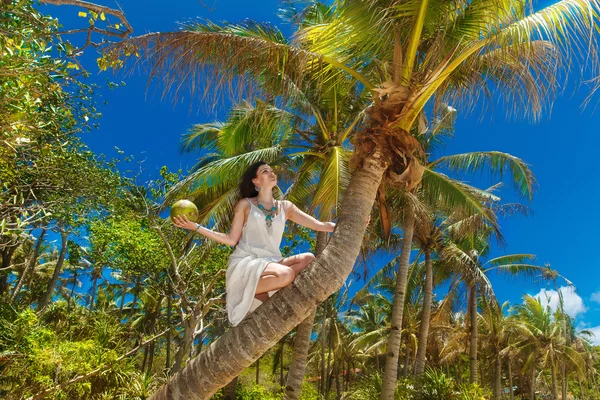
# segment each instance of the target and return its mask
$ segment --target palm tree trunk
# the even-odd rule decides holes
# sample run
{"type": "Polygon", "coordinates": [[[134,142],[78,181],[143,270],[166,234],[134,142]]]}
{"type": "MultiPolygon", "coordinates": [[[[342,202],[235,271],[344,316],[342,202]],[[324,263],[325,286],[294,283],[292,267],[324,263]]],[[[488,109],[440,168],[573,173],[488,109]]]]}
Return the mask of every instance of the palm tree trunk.
{"type": "Polygon", "coordinates": [[[258,386],[259,382],[260,366],[260,358],[256,361],[255,365],[256,373],[255,382],[258,386]]]}
{"type": "MultiPolygon", "coordinates": [[[[404,364],[402,376],[405,377],[405,378],[409,376],[410,355],[410,350],[411,350],[409,346],[410,344],[410,337],[406,337],[407,341],[405,348],[404,360],[404,364]]],[[[407,332],[407,336],[409,335],[407,332]]]]}
{"type": "Polygon", "coordinates": [[[470,363],[470,383],[478,383],[478,344],[477,301],[478,293],[477,284],[470,285],[469,296],[469,309],[470,331],[470,347],[469,351],[470,363]]]}
{"type": "Polygon", "coordinates": [[[21,290],[28,275],[33,272],[40,252],[42,242],[46,232],[46,228],[43,228],[38,238],[34,249],[29,262],[27,266],[24,270],[19,279],[14,289],[10,299],[13,303],[21,290]]]}
{"type": "Polygon", "coordinates": [[[551,371],[552,385],[552,396],[553,400],[558,400],[558,393],[557,374],[556,367],[554,361],[554,356],[552,359],[551,371]]]}
{"type": "Polygon", "coordinates": [[[152,400],[197,398],[195,399],[207,399],[250,365],[296,326],[308,317],[315,305],[324,301],[341,287],[352,270],[360,249],[369,215],[384,173],[389,165],[376,146],[372,152],[361,160],[353,174],[343,200],[337,225],[328,245],[321,255],[314,261],[312,266],[297,277],[293,284],[278,291],[274,296],[277,300],[266,302],[247,318],[221,336],[196,358],[190,361],[182,371],[174,376],[151,397],[152,400]]]}
{"type": "Polygon", "coordinates": [[[530,394],[530,400],[535,400],[535,394],[536,374],[536,368],[534,364],[532,367],[531,381],[530,394]]]}
{"type": "Polygon", "coordinates": [[[8,291],[8,279],[9,269],[13,255],[18,246],[16,245],[10,245],[2,243],[6,246],[1,250],[1,258],[0,281],[0,298],[8,291]]]}
{"type": "Polygon", "coordinates": [[[334,360],[334,369],[336,388],[336,399],[339,400],[341,397],[341,387],[339,377],[340,373],[339,369],[339,361],[334,360]]]}
{"type": "Polygon", "coordinates": [[[403,315],[410,257],[413,239],[415,217],[413,211],[409,205],[404,226],[404,236],[402,241],[402,245],[393,303],[390,334],[387,345],[385,366],[380,400],[393,400],[395,390],[397,383],[398,369],[398,362],[400,347],[400,340],[402,328],[403,315]]]}
{"type": "Polygon", "coordinates": [[[351,365],[350,360],[347,361],[346,378],[345,383],[345,387],[344,391],[346,392],[349,390],[350,376],[351,365]]]}
{"type": "Polygon", "coordinates": [[[171,309],[172,295],[168,293],[167,300],[167,322],[166,345],[166,353],[165,370],[170,374],[169,370],[171,366],[171,361],[170,363],[171,355],[171,333],[170,329],[171,325],[171,309]]]}
{"type": "Polygon", "coordinates": [[[51,279],[48,284],[47,289],[44,295],[41,300],[38,304],[37,310],[40,311],[44,309],[52,300],[52,296],[56,287],[62,268],[66,256],[67,248],[67,243],[68,233],[63,231],[61,234],[61,250],[51,279]]]}
{"type": "Polygon", "coordinates": [[[502,396],[502,367],[501,369],[502,364],[499,351],[497,350],[495,360],[495,367],[494,371],[495,375],[494,380],[494,390],[495,400],[500,400],[502,396]]]}
{"type": "Polygon", "coordinates": [[[152,375],[153,365],[154,358],[155,352],[155,347],[156,341],[154,341],[148,346],[150,347],[149,352],[149,360],[147,366],[147,371],[146,371],[148,375],[152,375]]]}
{"type": "Polygon", "coordinates": [[[509,388],[510,400],[514,400],[513,384],[512,367],[512,360],[510,356],[508,358],[508,365],[507,363],[508,368],[509,386],[509,388]]]}
{"type": "Polygon", "coordinates": [[[142,374],[145,372],[146,368],[149,351],[149,345],[148,345],[144,347],[144,355],[142,364],[141,369],[140,368],[142,374]]]}
{"type": "Polygon", "coordinates": [[[333,344],[334,324],[333,317],[330,317],[329,320],[330,321],[329,326],[329,332],[328,351],[326,373],[326,385],[325,398],[328,399],[331,386],[331,361],[333,344]]]}
{"type": "Polygon", "coordinates": [[[282,339],[281,341],[280,354],[280,378],[279,382],[281,387],[283,387],[284,383],[284,375],[283,370],[284,372],[283,364],[284,364],[283,360],[284,356],[284,352],[285,340],[282,339]]]}
{"type": "Polygon", "coordinates": [[[427,248],[424,252],[425,254],[425,278],[423,300],[423,307],[421,321],[415,365],[415,375],[417,392],[422,388],[422,376],[424,372],[426,363],[426,354],[430,321],[431,307],[433,295],[433,270],[431,256],[431,250],[427,248]]]}
{"type": "Polygon", "coordinates": [[[99,278],[99,275],[94,271],[92,271],[92,280],[93,280],[91,297],[90,302],[90,307],[89,305],[90,312],[94,307],[94,303],[97,290],[97,282],[99,278]]]}
{"type": "Polygon", "coordinates": [[[561,374],[562,380],[561,378],[562,384],[562,399],[565,400],[567,399],[568,383],[568,381],[566,369],[566,360],[563,360],[563,362],[561,368],[561,374]]]}
{"type": "MultiPolygon", "coordinates": [[[[306,366],[307,356],[310,344],[310,338],[312,333],[316,311],[316,307],[311,314],[298,326],[294,342],[293,353],[288,375],[287,383],[285,389],[285,399],[290,400],[297,400],[300,394],[306,366]]],[[[319,255],[325,247],[329,236],[327,232],[318,232],[317,236],[315,254],[319,255]]]]}
{"type": "Polygon", "coordinates": [[[71,289],[67,303],[67,311],[70,311],[71,302],[74,295],[74,291],[77,285],[77,279],[78,275],[77,270],[74,270],[73,273],[73,285],[71,289]]]}
{"type": "Polygon", "coordinates": [[[122,287],[121,291],[122,290],[120,302],[119,313],[120,316],[123,317],[123,311],[127,289],[127,283],[126,279],[123,279],[122,287]]]}
{"type": "Polygon", "coordinates": [[[326,337],[327,332],[326,327],[326,316],[324,313],[323,317],[323,321],[321,327],[321,349],[320,368],[321,376],[319,393],[323,395],[325,392],[325,382],[326,378],[325,369],[325,356],[326,342],[327,344],[326,337]]]}

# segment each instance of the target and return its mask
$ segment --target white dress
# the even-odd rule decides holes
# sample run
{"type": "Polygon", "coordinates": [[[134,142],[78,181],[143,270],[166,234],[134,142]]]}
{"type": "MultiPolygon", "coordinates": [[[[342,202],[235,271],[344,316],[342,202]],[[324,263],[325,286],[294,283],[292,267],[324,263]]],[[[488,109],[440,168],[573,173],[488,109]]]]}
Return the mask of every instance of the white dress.
{"type": "Polygon", "coordinates": [[[280,262],[283,258],[280,251],[280,246],[286,220],[281,202],[279,202],[279,213],[272,218],[272,227],[267,227],[264,213],[248,199],[246,199],[251,205],[247,221],[242,230],[242,234],[239,241],[229,259],[226,277],[226,298],[228,318],[232,325],[236,326],[247,314],[253,301],[259,279],[269,263],[280,262]]]}

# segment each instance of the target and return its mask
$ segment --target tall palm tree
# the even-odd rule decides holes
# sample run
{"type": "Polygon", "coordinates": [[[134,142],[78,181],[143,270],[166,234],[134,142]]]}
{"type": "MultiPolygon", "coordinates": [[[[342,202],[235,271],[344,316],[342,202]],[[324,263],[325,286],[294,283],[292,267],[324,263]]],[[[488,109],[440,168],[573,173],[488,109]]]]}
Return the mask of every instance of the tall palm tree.
{"type": "Polygon", "coordinates": [[[488,276],[492,273],[498,273],[513,277],[530,278],[539,277],[546,278],[548,274],[548,268],[527,263],[536,257],[531,254],[512,254],[493,258],[483,261],[490,250],[490,244],[492,229],[488,227],[482,227],[479,231],[457,240],[456,237],[445,249],[448,253],[448,259],[454,259],[454,264],[468,288],[468,310],[470,333],[470,347],[469,351],[470,365],[470,381],[474,383],[478,382],[478,300],[480,294],[489,297],[491,301],[497,302],[493,287],[488,276]]]}
{"type": "MultiPolygon", "coordinates": [[[[557,375],[558,363],[562,356],[567,359],[577,368],[583,372],[585,368],[585,362],[581,354],[565,343],[560,320],[554,317],[549,305],[544,306],[541,300],[525,294],[523,303],[514,307],[515,313],[512,323],[516,330],[515,347],[522,353],[525,360],[524,370],[533,370],[531,376],[535,377],[537,366],[550,371],[552,379],[552,395],[554,399],[558,399],[558,379],[557,375]]],[[[531,392],[534,393],[535,380],[532,378],[532,385],[531,392]]]]}
{"type": "MultiPolygon", "coordinates": [[[[482,299],[482,315],[479,320],[481,327],[478,327],[484,334],[483,340],[491,355],[493,366],[493,375],[492,387],[495,400],[500,400],[502,397],[502,356],[510,346],[509,344],[510,326],[507,322],[506,313],[509,306],[508,302],[503,303],[499,308],[497,303],[484,297],[482,299]]],[[[511,389],[512,392],[512,385],[510,385],[511,389]]],[[[512,383],[512,377],[510,379],[512,383]]]]}
{"type": "MultiPolygon", "coordinates": [[[[314,84],[304,90],[296,89],[294,102],[283,108],[257,101],[257,105],[241,104],[234,108],[228,121],[196,125],[183,137],[182,146],[183,151],[200,150],[209,151],[202,158],[188,177],[173,188],[167,197],[167,201],[174,197],[188,197],[194,199],[201,207],[201,219],[206,222],[212,218],[218,227],[225,227],[233,214],[234,202],[237,198],[237,178],[239,171],[258,159],[269,161],[284,178],[294,181],[283,195],[303,208],[307,208],[321,218],[329,219],[336,213],[349,180],[350,141],[355,130],[361,126],[365,117],[366,92],[358,92],[352,80],[338,80],[336,85],[324,88],[320,85],[314,84]]],[[[314,316],[314,311],[298,328],[299,333],[296,337],[294,353],[286,386],[286,399],[297,399],[300,393],[314,316]]],[[[304,26],[321,22],[328,18],[329,8],[317,2],[306,8],[299,23],[304,26]]],[[[325,246],[328,235],[317,235],[317,255],[325,246]]],[[[283,36],[274,30],[275,36],[283,36]]]]}
{"type": "Polygon", "coordinates": [[[389,298],[379,293],[375,294],[369,293],[360,296],[359,300],[355,301],[358,307],[349,309],[345,317],[353,333],[352,346],[358,350],[359,348],[363,355],[373,359],[375,366],[379,364],[379,355],[385,353],[385,346],[389,330],[389,322],[391,315],[391,302],[389,298]]]}
{"type": "MultiPolygon", "coordinates": [[[[368,215],[382,181],[412,188],[420,181],[419,145],[408,133],[428,103],[451,97],[472,102],[487,84],[499,83],[493,90],[511,100],[515,111],[539,117],[556,86],[558,67],[563,55],[578,57],[581,47],[572,43],[589,42],[588,50],[596,50],[593,33],[600,4],[595,0],[564,0],[535,13],[528,6],[530,2],[514,0],[472,2],[466,1],[452,2],[412,0],[408,2],[340,0],[336,5],[332,22],[303,30],[299,36],[313,40],[308,48],[283,43],[264,29],[240,32],[235,26],[223,26],[210,23],[194,25],[177,32],[145,35],[123,42],[120,48],[135,46],[142,50],[141,63],[148,62],[153,75],[162,75],[167,88],[177,92],[183,85],[173,83],[184,77],[192,90],[209,80],[213,89],[239,83],[253,90],[258,87],[275,95],[291,96],[290,88],[317,79],[325,73],[335,72],[334,78],[322,83],[328,85],[337,77],[351,76],[373,94],[375,102],[369,113],[369,125],[355,137],[356,168],[343,201],[337,230],[310,274],[304,274],[294,285],[276,294],[295,311],[289,318],[289,308],[266,305],[252,318],[254,322],[269,321],[273,329],[256,335],[256,329],[247,329],[247,323],[236,327],[189,365],[195,379],[193,384],[181,385],[178,380],[187,377],[187,370],[175,377],[154,396],[162,399],[175,388],[184,397],[189,393],[206,398],[253,362],[273,344],[309,315],[315,304],[324,300],[338,289],[350,272],[358,254],[368,215]],[[224,360],[218,367],[210,363],[215,357],[224,360]]],[[[393,396],[396,380],[395,369],[390,367],[384,378],[382,398],[388,399],[393,396]]],[[[397,358],[397,348],[389,348],[387,364],[397,358]]],[[[581,60],[598,60],[585,54],[581,60]]]]}
{"type": "Polygon", "coordinates": [[[57,262],[55,264],[53,273],[51,278],[48,283],[47,288],[45,293],[38,303],[37,308],[38,310],[42,310],[51,302],[53,294],[61,272],[64,262],[66,258],[68,242],[68,232],[64,230],[60,230],[61,244],[61,248],[57,262]]]}

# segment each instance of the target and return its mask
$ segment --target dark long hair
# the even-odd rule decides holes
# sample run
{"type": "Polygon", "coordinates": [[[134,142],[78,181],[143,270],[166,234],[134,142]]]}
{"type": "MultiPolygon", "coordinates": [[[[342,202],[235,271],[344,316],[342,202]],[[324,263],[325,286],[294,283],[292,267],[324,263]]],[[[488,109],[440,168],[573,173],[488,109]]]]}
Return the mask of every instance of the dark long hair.
{"type": "Polygon", "coordinates": [[[257,177],[257,172],[259,167],[268,163],[262,161],[258,161],[249,166],[247,170],[243,174],[241,181],[239,185],[239,191],[242,198],[254,197],[258,196],[258,192],[256,191],[255,186],[252,180],[257,177]]]}

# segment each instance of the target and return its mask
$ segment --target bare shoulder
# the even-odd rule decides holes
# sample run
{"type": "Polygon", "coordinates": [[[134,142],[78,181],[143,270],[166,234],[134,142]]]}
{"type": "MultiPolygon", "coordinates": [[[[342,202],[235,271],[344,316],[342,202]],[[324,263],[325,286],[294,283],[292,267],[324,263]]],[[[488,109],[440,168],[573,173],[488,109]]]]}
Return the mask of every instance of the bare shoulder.
{"type": "Polygon", "coordinates": [[[287,200],[283,200],[282,202],[282,206],[287,215],[288,215],[291,213],[293,213],[296,208],[296,206],[291,201],[287,200]]]}
{"type": "Polygon", "coordinates": [[[238,201],[235,207],[235,212],[242,212],[246,213],[250,208],[250,204],[248,200],[249,199],[243,198],[242,199],[238,201]]]}

